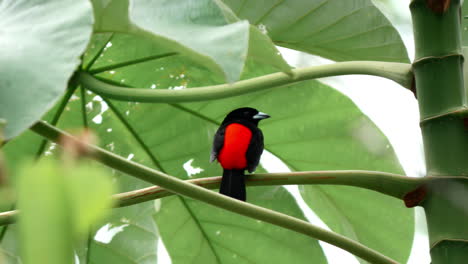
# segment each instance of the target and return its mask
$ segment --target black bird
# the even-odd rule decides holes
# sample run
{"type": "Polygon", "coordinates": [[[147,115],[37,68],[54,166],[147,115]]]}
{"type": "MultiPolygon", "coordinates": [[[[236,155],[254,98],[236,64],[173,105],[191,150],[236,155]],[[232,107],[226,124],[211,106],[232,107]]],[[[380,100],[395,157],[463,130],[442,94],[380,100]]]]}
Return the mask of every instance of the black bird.
{"type": "Polygon", "coordinates": [[[246,201],[244,170],[248,170],[251,174],[255,170],[259,163],[264,147],[263,136],[262,132],[258,127],[259,121],[270,117],[270,116],[253,108],[246,107],[236,109],[229,113],[225,118],[215,134],[210,160],[212,162],[217,159],[223,168],[223,175],[220,187],[220,193],[242,201],[246,201]]]}

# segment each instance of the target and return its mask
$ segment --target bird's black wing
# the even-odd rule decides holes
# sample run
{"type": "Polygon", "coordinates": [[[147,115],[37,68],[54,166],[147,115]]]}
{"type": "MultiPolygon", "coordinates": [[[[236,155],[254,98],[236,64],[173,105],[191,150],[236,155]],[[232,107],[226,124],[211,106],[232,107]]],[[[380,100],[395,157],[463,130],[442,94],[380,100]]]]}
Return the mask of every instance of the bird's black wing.
{"type": "Polygon", "coordinates": [[[211,151],[210,158],[210,162],[212,162],[216,160],[220,151],[223,146],[224,142],[225,132],[226,127],[225,125],[221,125],[218,129],[214,137],[212,150],[211,151]]]}
{"type": "Polygon", "coordinates": [[[247,164],[247,170],[251,173],[255,170],[259,163],[261,155],[263,151],[264,147],[264,143],[263,134],[261,130],[257,128],[253,129],[252,130],[252,138],[250,143],[246,154],[247,164]]]}

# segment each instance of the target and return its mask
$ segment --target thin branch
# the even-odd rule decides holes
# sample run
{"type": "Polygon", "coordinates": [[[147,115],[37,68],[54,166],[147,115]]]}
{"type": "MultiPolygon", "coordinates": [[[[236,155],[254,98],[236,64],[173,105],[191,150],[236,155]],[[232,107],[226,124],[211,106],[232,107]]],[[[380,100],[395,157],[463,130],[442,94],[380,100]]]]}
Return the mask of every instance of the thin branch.
{"type": "MultiPolygon", "coordinates": [[[[296,172],[255,174],[247,175],[246,182],[248,186],[290,185],[312,185],[316,184],[327,185],[340,185],[360,187],[379,192],[399,199],[403,199],[404,195],[426,182],[428,178],[416,178],[382,172],[355,170],[344,170],[340,171],[308,171],[296,172]]],[[[172,195],[174,194],[158,185],[114,195],[117,200],[117,206],[122,207],[165,197],[172,195]]],[[[208,189],[218,189],[222,178],[218,176],[216,177],[210,177],[187,180],[185,181],[208,189]]]]}
{"type": "MultiPolygon", "coordinates": [[[[404,195],[420,186],[432,180],[438,180],[438,178],[430,177],[417,178],[382,172],[357,170],[342,170],[340,171],[310,171],[279,173],[263,173],[247,175],[246,182],[248,186],[296,185],[313,185],[317,184],[326,185],[341,185],[359,187],[379,192],[399,199],[403,199],[404,195]]],[[[137,204],[173,195],[173,193],[160,186],[152,186],[113,195],[115,202],[115,207],[123,207],[137,204]]],[[[221,176],[209,177],[188,180],[184,181],[208,189],[218,189],[221,181],[221,176]]],[[[6,214],[0,215],[0,225],[8,224],[15,220],[10,219],[13,215],[6,214]]],[[[444,175],[444,179],[449,177],[444,175]]]]}
{"type": "MultiPolygon", "coordinates": [[[[93,145],[88,144],[88,148],[93,151],[90,157],[110,167],[156,185],[159,185],[172,192],[194,199],[249,217],[263,221],[295,231],[326,242],[341,248],[371,263],[396,264],[396,261],[378,252],[352,240],[336,233],[322,229],[302,220],[274,211],[228,197],[184,181],[177,178],[126,159],[93,145]]],[[[34,125],[31,129],[35,132],[53,141],[58,141],[59,137],[65,137],[69,140],[73,141],[77,141],[77,139],[41,121],[34,125]]]]}
{"type": "Polygon", "coordinates": [[[160,89],[133,88],[131,89],[106,83],[97,79],[90,74],[82,71],[77,73],[76,78],[84,87],[98,94],[103,95],[111,99],[127,101],[162,103],[169,103],[188,102],[210,100],[235,96],[280,86],[285,86],[298,82],[311,79],[333,76],[355,74],[363,74],[379,76],[390,79],[409,89],[411,86],[412,78],[411,65],[403,63],[380,62],[370,61],[352,61],[350,62],[340,62],[332,64],[302,68],[292,70],[292,77],[285,73],[279,72],[233,83],[178,90],[160,89]]]}

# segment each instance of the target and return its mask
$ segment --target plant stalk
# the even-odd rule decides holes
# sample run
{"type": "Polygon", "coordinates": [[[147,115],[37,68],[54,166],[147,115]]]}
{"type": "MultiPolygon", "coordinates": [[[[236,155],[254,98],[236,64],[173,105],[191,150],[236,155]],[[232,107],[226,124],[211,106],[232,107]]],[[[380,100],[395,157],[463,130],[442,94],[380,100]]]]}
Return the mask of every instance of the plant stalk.
{"type": "Polygon", "coordinates": [[[413,76],[410,64],[400,63],[365,61],[353,61],[351,62],[340,62],[332,64],[302,68],[292,70],[292,77],[285,73],[280,72],[245,80],[239,81],[232,84],[225,84],[179,90],[159,89],[131,88],[127,88],[106,83],[97,79],[87,72],[82,71],[77,73],[75,77],[78,82],[88,89],[96,93],[111,99],[127,101],[161,103],[174,103],[200,101],[217,99],[235,96],[248,93],[281,86],[286,86],[301,81],[325,77],[342,75],[357,74],[363,74],[379,76],[390,79],[411,90],[413,76]]]}
{"type": "Polygon", "coordinates": [[[420,204],[425,208],[431,251],[432,264],[465,263],[468,258],[468,227],[466,220],[468,216],[468,209],[465,204],[468,197],[468,182],[465,178],[468,174],[468,137],[467,133],[468,123],[466,118],[467,94],[464,87],[463,64],[463,56],[461,46],[461,0],[413,0],[410,5],[413,21],[416,56],[413,66],[421,118],[421,129],[423,137],[427,171],[428,177],[451,175],[451,178],[428,186],[425,199],[420,204]]]}

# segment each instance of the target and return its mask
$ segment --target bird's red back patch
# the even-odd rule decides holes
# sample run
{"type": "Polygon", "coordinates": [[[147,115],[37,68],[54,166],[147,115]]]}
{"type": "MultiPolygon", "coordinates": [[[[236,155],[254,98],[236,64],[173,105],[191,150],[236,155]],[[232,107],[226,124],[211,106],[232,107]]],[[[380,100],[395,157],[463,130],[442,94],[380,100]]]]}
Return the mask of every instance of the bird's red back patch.
{"type": "Polygon", "coordinates": [[[252,137],[252,133],[249,128],[237,123],[234,123],[227,126],[225,131],[224,142],[223,146],[218,157],[218,160],[221,164],[224,169],[245,169],[247,166],[246,153],[250,143],[252,137]]]}

